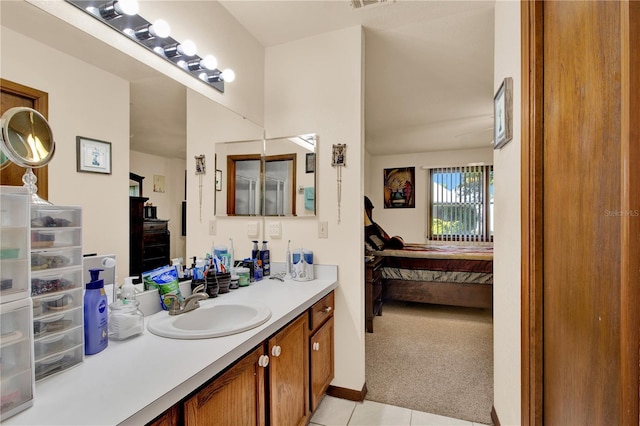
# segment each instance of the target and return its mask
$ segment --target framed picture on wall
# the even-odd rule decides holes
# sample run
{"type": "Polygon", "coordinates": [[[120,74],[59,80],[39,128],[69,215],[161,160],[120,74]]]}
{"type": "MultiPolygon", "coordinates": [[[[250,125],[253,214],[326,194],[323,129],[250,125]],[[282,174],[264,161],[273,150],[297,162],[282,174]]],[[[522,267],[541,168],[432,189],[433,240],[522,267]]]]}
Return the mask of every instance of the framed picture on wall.
{"type": "Polygon", "coordinates": [[[415,167],[404,167],[402,168],[394,168],[384,169],[384,180],[383,184],[384,204],[384,208],[415,208],[415,167]]]}
{"type": "Polygon", "coordinates": [[[306,156],[306,163],[305,172],[308,173],[314,173],[315,171],[315,153],[307,153],[306,156]]]}
{"type": "Polygon", "coordinates": [[[511,77],[507,77],[503,81],[494,98],[494,141],[493,145],[494,149],[499,149],[512,140],[513,126],[513,83],[511,77]]]}
{"type": "Polygon", "coordinates": [[[111,174],[112,157],[111,156],[111,143],[79,136],[76,137],[77,145],[77,172],[111,174]]]}

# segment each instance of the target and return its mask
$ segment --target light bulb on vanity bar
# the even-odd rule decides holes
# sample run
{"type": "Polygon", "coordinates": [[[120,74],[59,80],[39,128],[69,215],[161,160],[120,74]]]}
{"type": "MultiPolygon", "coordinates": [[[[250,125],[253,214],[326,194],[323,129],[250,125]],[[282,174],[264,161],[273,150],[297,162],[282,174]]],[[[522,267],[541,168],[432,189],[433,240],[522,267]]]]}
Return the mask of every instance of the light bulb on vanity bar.
{"type": "Polygon", "coordinates": [[[115,1],[110,1],[97,8],[95,7],[91,7],[87,8],[88,11],[106,20],[110,20],[118,17],[124,15],[132,16],[138,14],[139,6],[137,0],[113,0],[115,1]]]}
{"type": "MultiPolygon", "coordinates": [[[[167,45],[163,47],[157,47],[153,49],[159,54],[165,56],[168,58],[179,56],[183,56],[190,57],[195,56],[197,52],[197,48],[194,42],[190,40],[186,40],[180,43],[174,43],[167,45]]],[[[185,61],[180,61],[181,64],[186,63],[185,61]]]]}
{"type": "Polygon", "coordinates": [[[135,37],[140,40],[144,40],[149,39],[155,37],[161,38],[165,38],[169,37],[170,33],[170,26],[165,20],[159,19],[152,24],[144,25],[135,29],[134,33],[135,37]]]}
{"type": "Polygon", "coordinates": [[[217,59],[212,55],[207,55],[202,59],[198,59],[190,61],[185,63],[187,65],[184,67],[190,71],[196,71],[200,69],[214,70],[217,66],[217,59]]]}

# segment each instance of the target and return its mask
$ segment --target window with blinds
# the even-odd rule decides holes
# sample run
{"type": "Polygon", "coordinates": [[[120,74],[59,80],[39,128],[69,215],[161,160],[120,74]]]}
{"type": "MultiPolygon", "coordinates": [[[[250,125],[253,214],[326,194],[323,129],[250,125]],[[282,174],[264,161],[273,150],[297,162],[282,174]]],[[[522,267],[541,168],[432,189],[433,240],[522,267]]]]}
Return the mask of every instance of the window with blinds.
{"type": "Polygon", "coordinates": [[[430,207],[428,211],[429,235],[429,240],[452,241],[469,241],[480,242],[493,240],[493,165],[487,166],[470,166],[429,169],[430,185],[430,207]]]}

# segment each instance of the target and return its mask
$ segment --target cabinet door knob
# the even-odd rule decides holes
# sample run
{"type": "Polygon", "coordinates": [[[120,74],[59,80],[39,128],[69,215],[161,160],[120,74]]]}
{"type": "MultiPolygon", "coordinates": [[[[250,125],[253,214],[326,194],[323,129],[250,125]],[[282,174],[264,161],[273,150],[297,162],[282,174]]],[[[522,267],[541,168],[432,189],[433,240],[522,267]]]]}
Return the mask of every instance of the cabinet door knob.
{"type": "Polygon", "coordinates": [[[312,346],[312,349],[315,351],[319,351],[320,347],[320,346],[319,342],[314,342],[312,346]]]}
{"type": "Polygon", "coordinates": [[[272,356],[277,357],[279,357],[281,353],[281,346],[277,345],[275,345],[272,349],[271,354],[272,352],[272,356]]]}
{"type": "Polygon", "coordinates": [[[267,367],[269,363],[269,357],[266,355],[262,355],[259,357],[258,364],[261,367],[267,367]]]}
{"type": "Polygon", "coordinates": [[[332,311],[332,307],[330,306],[325,307],[322,311],[323,312],[328,313],[332,311]]]}

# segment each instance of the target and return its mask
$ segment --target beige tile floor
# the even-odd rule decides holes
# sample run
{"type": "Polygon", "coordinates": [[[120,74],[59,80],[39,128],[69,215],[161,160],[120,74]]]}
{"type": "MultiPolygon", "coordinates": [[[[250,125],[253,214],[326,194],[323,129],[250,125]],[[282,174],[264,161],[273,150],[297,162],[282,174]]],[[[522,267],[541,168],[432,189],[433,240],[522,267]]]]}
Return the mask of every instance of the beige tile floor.
{"type": "Polygon", "coordinates": [[[435,426],[459,425],[464,426],[478,426],[481,424],[468,421],[431,414],[395,406],[383,404],[371,401],[356,402],[337,398],[326,395],[310,420],[310,425],[315,426],[435,426]]]}

